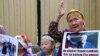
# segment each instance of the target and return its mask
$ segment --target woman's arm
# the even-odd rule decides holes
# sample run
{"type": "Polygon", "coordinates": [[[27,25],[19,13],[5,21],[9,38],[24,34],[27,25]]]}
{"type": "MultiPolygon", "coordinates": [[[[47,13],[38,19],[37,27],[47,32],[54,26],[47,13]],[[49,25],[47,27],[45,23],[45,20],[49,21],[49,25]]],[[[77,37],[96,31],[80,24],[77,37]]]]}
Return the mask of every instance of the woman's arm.
{"type": "Polygon", "coordinates": [[[49,26],[48,32],[51,37],[60,42],[62,42],[63,32],[59,31],[58,30],[58,24],[61,18],[65,13],[65,8],[64,7],[63,0],[61,0],[60,5],[58,10],[58,14],[54,20],[54,21],[51,22],[49,26]]]}

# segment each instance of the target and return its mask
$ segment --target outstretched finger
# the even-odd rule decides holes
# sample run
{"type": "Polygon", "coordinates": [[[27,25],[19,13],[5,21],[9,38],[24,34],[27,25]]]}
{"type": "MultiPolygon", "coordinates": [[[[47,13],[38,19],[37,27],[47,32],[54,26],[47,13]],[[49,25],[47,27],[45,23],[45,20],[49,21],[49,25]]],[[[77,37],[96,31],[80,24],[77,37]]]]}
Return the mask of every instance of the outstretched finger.
{"type": "Polygon", "coordinates": [[[64,3],[63,0],[61,0],[60,5],[59,3],[61,9],[62,8],[64,7],[64,3]]]}

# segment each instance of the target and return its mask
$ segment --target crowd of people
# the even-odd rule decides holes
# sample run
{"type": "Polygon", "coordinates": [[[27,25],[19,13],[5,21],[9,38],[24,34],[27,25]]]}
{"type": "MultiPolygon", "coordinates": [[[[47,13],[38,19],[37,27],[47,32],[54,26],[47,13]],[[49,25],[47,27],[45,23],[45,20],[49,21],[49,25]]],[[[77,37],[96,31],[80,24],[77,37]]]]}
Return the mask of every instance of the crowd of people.
{"type": "MultiPolygon", "coordinates": [[[[77,33],[81,31],[86,31],[85,25],[84,22],[84,17],[82,13],[80,11],[73,9],[67,13],[66,18],[67,24],[68,22],[69,28],[67,29],[63,29],[65,30],[59,31],[58,28],[59,22],[62,16],[64,16],[64,15],[66,11],[65,7],[64,9],[64,5],[63,2],[64,4],[63,0],[61,0],[58,11],[58,14],[55,19],[51,22],[50,22],[48,30],[48,34],[44,34],[41,38],[41,42],[40,47],[41,50],[37,53],[37,56],[62,56],[62,51],[61,53],[62,47],[62,41],[64,33],[65,32],[70,32],[77,33]],[[61,42],[60,43],[60,47],[58,48],[55,47],[55,41],[61,42]]],[[[31,42],[26,35],[19,35],[15,36],[15,39],[19,40],[18,41],[18,56],[32,56],[32,47],[31,49],[32,43],[31,42]]],[[[1,24],[0,27],[0,34],[7,35],[6,30],[1,24]]],[[[66,43],[67,49],[69,46],[69,42],[68,40],[66,43]]],[[[0,42],[0,46],[1,45],[4,43],[0,42]]],[[[81,48],[84,46],[85,48],[84,44],[81,48]]],[[[83,38],[86,39],[88,38],[83,38]]],[[[69,40],[69,38],[67,39],[69,40]]]]}

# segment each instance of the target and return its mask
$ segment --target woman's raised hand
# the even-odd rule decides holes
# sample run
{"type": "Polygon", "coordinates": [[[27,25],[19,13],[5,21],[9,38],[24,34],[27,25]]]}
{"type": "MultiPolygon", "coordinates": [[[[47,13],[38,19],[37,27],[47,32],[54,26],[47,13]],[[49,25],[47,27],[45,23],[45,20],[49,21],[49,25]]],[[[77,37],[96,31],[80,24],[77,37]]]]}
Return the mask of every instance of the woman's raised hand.
{"type": "Polygon", "coordinates": [[[64,1],[62,0],[61,1],[59,5],[58,14],[55,20],[53,21],[59,22],[59,21],[64,14],[65,14],[66,10],[64,7],[64,1]]]}
{"type": "Polygon", "coordinates": [[[65,14],[66,10],[64,7],[64,2],[65,1],[61,0],[61,3],[60,1],[58,12],[59,16],[61,16],[61,17],[65,14]]]}

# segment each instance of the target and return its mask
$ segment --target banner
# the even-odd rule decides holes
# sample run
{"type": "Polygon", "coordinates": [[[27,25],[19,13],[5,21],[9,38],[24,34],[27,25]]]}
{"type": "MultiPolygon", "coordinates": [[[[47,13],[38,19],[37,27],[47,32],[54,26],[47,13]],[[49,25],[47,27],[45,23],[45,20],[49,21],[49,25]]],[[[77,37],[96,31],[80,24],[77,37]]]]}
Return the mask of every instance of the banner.
{"type": "Polygon", "coordinates": [[[65,31],[63,38],[62,51],[62,56],[100,56],[100,43],[99,45],[100,41],[100,31],[82,31],[78,33],[66,32],[65,31]]]}
{"type": "Polygon", "coordinates": [[[6,35],[4,35],[0,34],[0,56],[18,56],[17,53],[18,55],[17,51],[18,53],[18,40],[10,36],[6,35]]]}

